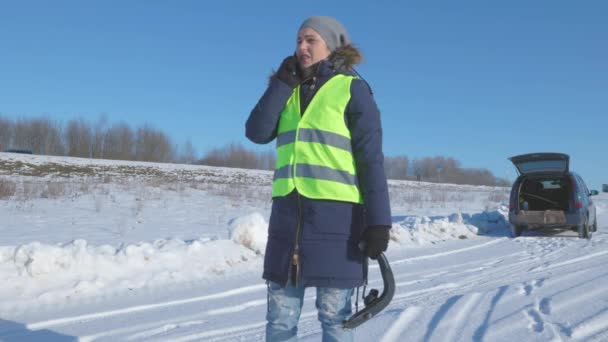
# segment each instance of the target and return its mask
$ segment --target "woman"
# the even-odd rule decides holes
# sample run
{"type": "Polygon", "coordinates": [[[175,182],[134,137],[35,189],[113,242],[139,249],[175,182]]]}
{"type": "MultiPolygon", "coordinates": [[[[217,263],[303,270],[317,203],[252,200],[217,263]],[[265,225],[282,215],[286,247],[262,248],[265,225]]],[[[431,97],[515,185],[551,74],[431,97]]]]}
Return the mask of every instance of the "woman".
{"type": "Polygon", "coordinates": [[[351,299],[354,288],[362,285],[366,279],[367,269],[366,257],[374,258],[387,249],[391,219],[386,177],[384,172],[380,115],[369,86],[352,68],[362,60],[361,54],[351,43],[345,28],[333,17],[309,17],[298,29],[295,54],[284,59],[278,70],[271,78],[267,89],[251,113],[246,124],[246,135],[251,141],[261,144],[269,143],[276,138],[277,160],[272,187],[273,199],[263,277],[268,283],[268,308],[266,334],[267,341],[296,340],[297,327],[306,287],[316,287],[318,316],[323,328],[323,341],[352,341],[352,331],[342,330],[342,322],[351,315],[351,299]]]}

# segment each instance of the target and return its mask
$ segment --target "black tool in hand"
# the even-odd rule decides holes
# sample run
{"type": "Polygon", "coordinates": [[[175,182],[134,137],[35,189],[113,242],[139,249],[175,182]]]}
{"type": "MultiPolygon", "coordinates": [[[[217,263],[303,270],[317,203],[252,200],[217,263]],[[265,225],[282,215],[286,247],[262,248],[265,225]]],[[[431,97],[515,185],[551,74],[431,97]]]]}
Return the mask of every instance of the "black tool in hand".
{"type": "MultiPolygon", "coordinates": [[[[364,300],[365,308],[357,312],[347,320],[343,322],[343,328],[348,329],[353,329],[371,319],[381,311],[388,306],[394,295],[395,291],[395,283],[393,274],[388,261],[384,253],[381,253],[376,260],[378,262],[383,281],[383,292],[378,296],[379,291],[375,289],[370,290],[368,294],[364,296],[364,300]]],[[[365,250],[365,246],[364,242],[359,243],[359,248],[363,251],[365,250]]]]}

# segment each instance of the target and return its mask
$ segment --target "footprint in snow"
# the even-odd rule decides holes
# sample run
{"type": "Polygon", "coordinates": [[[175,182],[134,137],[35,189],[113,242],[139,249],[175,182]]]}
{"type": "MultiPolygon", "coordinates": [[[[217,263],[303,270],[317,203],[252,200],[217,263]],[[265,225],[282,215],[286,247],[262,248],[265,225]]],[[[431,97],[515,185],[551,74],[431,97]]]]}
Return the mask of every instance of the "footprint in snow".
{"type": "Polygon", "coordinates": [[[544,331],[544,322],[541,316],[536,310],[532,309],[525,311],[525,313],[528,319],[529,319],[529,323],[528,327],[535,332],[539,333],[543,331],[544,331]]]}
{"type": "Polygon", "coordinates": [[[538,305],[538,309],[542,314],[546,315],[550,315],[551,311],[551,299],[549,298],[542,298],[539,303],[538,305]]]}
{"type": "Polygon", "coordinates": [[[529,283],[525,282],[521,284],[520,293],[527,296],[531,294],[535,288],[540,288],[544,284],[545,278],[540,278],[542,279],[537,279],[533,280],[529,283]]]}

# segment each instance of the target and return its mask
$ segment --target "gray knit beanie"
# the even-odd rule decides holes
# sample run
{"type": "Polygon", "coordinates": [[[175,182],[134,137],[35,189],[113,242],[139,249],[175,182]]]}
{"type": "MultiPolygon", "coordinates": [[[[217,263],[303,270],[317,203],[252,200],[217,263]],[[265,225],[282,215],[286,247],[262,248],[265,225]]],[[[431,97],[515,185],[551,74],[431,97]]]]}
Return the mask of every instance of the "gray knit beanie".
{"type": "Polygon", "coordinates": [[[314,16],[305,20],[300,27],[299,31],[307,27],[312,29],[319,33],[326,43],[328,47],[332,52],[336,49],[350,44],[350,39],[344,26],[333,17],[325,16],[314,16]]]}

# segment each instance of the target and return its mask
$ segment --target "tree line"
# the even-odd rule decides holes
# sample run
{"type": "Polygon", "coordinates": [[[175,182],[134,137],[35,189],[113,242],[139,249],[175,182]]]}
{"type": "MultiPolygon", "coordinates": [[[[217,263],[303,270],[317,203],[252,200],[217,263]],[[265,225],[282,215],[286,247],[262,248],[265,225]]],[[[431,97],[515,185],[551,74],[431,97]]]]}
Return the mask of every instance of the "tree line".
{"type": "MultiPolygon", "coordinates": [[[[189,140],[179,146],[167,134],[147,124],[134,128],[123,122],[110,124],[103,115],[93,123],[82,118],[70,120],[64,125],[47,117],[10,119],[0,115],[0,151],[12,149],[30,150],[34,154],[122,160],[194,164],[252,169],[273,170],[275,162],[275,150],[253,151],[238,143],[230,143],[222,147],[213,148],[199,157],[193,145],[189,140]]],[[[510,184],[507,180],[498,178],[486,169],[471,169],[463,168],[457,159],[442,156],[428,157],[411,160],[405,155],[385,156],[385,171],[389,179],[408,180],[461,184],[506,186],[510,184]]]]}
{"type": "Polygon", "coordinates": [[[415,159],[410,162],[407,156],[402,155],[398,156],[385,156],[384,166],[388,179],[415,180],[430,182],[460,184],[478,185],[499,186],[508,186],[512,183],[506,179],[494,176],[489,170],[480,168],[464,168],[459,161],[453,158],[443,156],[427,157],[415,159]]]}
{"type": "Polygon", "coordinates": [[[168,136],[162,132],[150,126],[144,126],[134,129],[124,123],[108,125],[107,121],[103,116],[94,123],[81,119],[70,120],[64,125],[47,117],[11,120],[0,116],[0,150],[13,149],[28,150],[35,154],[95,158],[167,162],[172,160],[174,146],[168,136]]]}

